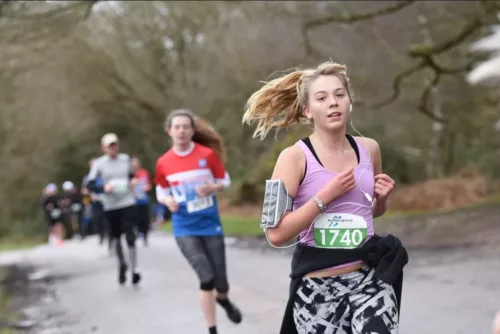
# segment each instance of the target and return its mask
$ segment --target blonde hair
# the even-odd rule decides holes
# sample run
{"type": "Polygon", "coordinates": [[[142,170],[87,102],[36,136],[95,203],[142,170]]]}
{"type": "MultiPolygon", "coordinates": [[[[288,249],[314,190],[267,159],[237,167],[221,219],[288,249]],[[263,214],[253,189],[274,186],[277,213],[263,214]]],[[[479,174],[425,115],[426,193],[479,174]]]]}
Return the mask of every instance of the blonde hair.
{"type": "Polygon", "coordinates": [[[242,122],[250,125],[256,121],[258,122],[253,137],[259,136],[263,140],[271,129],[276,126],[276,135],[279,129],[288,127],[297,123],[308,123],[308,120],[303,113],[303,108],[308,105],[309,91],[310,84],[320,76],[336,75],[343,84],[352,103],[354,100],[354,93],[351,86],[350,81],[346,73],[347,67],[344,65],[332,62],[324,62],[314,69],[298,70],[279,78],[273,80],[267,83],[260,89],[251,95],[247,102],[242,122]]]}
{"type": "Polygon", "coordinates": [[[192,139],[195,142],[205,146],[209,147],[214,150],[223,164],[225,164],[226,160],[226,156],[225,149],[222,137],[220,135],[207,120],[193,114],[190,110],[184,109],[178,109],[169,113],[166,119],[165,125],[167,129],[170,128],[173,119],[177,116],[184,116],[189,118],[192,126],[194,128],[195,132],[192,139]]]}

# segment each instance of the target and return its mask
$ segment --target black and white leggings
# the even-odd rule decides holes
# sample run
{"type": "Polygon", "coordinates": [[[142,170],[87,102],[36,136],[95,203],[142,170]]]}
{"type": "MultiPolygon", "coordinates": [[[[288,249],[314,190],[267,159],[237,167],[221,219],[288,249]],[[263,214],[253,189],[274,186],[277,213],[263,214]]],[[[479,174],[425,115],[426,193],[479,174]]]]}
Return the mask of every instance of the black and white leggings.
{"type": "Polygon", "coordinates": [[[374,277],[374,270],[365,266],[357,271],[335,277],[315,278],[304,277],[294,299],[293,317],[298,334],[369,334],[373,333],[382,334],[398,334],[398,312],[396,296],[392,286],[374,277]]]}

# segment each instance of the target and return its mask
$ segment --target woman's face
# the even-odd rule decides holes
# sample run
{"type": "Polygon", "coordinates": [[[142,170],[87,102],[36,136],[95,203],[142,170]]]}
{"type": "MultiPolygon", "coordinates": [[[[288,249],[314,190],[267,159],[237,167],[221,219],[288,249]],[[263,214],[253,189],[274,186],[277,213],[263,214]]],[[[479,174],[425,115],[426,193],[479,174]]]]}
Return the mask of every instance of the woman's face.
{"type": "Polygon", "coordinates": [[[320,127],[330,131],[345,129],[350,116],[350,108],[351,102],[347,91],[342,82],[336,75],[327,75],[319,77],[311,83],[309,89],[308,106],[304,108],[304,113],[307,118],[313,121],[315,127],[320,127]]]}
{"type": "Polygon", "coordinates": [[[134,172],[138,171],[140,168],[141,167],[140,162],[137,158],[133,158],[131,161],[132,167],[134,172]]]}
{"type": "Polygon", "coordinates": [[[189,144],[191,142],[195,132],[193,127],[189,116],[179,115],[174,117],[171,121],[170,127],[167,129],[168,134],[172,139],[174,146],[189,144]]]}

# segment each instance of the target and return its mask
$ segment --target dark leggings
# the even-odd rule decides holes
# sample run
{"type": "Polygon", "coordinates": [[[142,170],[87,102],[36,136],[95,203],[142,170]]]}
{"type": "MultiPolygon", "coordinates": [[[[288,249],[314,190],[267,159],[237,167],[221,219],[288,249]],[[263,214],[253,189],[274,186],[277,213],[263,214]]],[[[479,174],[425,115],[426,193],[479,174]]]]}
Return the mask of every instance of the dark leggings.
{"type": "Polygon", "coordinates": [[[196,273],[200,281],[200,289],[208,291],[215,289],[220,293],[226,293],[229,289],[226,270],[225,245],[223,236],[184,236],[182,237],[177,237],[176,241],[182,253],[196,273]]]}
{"type": "Polygon", "coordinates": [[[143,204],[141,205],[137,205],[137,226],[138,232],[143,234],[145,239],[147,239],[147,237],[150,227],[150,208],[148,204],[143,204]]]}
{"type": "Polygon", "coordinates": [[[110,234],[115,244],[116,242],[116,248],[119,264],[121,265],[125,264],[125,261],[121,244],[121,235],[125,233],[126,240],[129,250],[130,259],[132,267],[135,269],[136,265],[136,256],[135,243],[136,237],[134,229],[136,222],[136,209],[135,205],[119,209],[107,211],[106,214],[110,230],[110,234]]]}
{"type": "Polygon", "coordinates": [[[108,232],[108,237],[109,247],[111,247],[111,236],[105,214],[103,210],[94,210],[92,213],[92,224],[94,229],[97,233],[99,235],[100,243],[103,243],[106,236],[106,232],[108,232]]]}

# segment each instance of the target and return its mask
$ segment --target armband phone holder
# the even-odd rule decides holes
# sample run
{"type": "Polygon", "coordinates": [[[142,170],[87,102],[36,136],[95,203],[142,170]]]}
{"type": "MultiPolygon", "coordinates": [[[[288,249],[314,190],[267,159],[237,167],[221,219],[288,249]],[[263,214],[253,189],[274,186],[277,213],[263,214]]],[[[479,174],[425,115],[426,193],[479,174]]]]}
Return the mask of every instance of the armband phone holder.
{"type": "Polygon", "coordinates": [[[288,211],[292,211],[293,205],[293,198],[288,193],[286,186],[282,180],[277,179],[275,180],[266,180],[266,184],[261,222],[260,226],[265,229],[269,228],[273,228],[277,226],[284,214],[288,211]]]}

